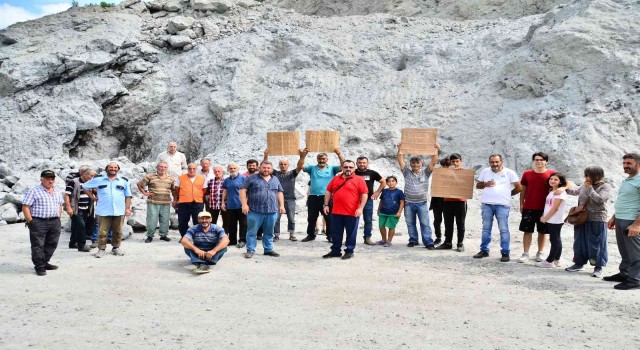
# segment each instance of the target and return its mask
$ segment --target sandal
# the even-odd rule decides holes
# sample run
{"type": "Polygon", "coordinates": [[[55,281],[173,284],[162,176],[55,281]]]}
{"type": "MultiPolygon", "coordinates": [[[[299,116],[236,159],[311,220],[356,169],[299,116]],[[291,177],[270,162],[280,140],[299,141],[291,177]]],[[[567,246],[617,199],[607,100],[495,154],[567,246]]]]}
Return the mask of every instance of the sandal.
{"type": "Polygon", "coordinates": [[[280,236],[274,236],[273,241],[274,242],[278,242],[280,238],[278,237],[280,236]]]}
{"type": "Polygon", "coordinates": [[[386,242],[382,240],[378,241],[377,240],[376,245],[384,245],[386,242]]]}
{"type": "Polygon", "coordinates": [[[296,236],[295,235],[291,234],[289,239],[291,240],[289,241],[296,241],[298,240],[296,236]]]}

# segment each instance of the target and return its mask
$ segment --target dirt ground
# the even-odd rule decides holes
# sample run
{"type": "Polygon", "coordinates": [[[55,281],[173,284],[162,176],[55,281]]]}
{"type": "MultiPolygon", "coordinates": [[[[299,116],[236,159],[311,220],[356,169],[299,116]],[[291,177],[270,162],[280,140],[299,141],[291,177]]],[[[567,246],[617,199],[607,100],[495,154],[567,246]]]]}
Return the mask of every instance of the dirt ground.
{"type": "MultiPolygon", "coordinates": [[[[211,273],[197,276],[191,273],[192,267],[177,240],[178,232],[171,231],[172,242],[154,241],[150,244],[143,243],[144,234],[138,233],[121,245],[127,255],[95,259],[89,254],[67,249],[69,234],[64,232],[52,261],[61,267],[44,277],[35,276],[31,263],[28,230],[21,224],[0,227],[3,243],[0,249],[0,349],[85,349],[89,348],[142,349],[265,349],[440,349],[549,349],[637,349],[640,342],[640,291],[615,291],[612,284],[590,276],[591,269],[576,273],[536,268],[533,262],[522,264],[515,262],[522,250],[516,219],[512,214],[512,263],[500,263],[499,245],[494,239],[491,257],[480,260],[471,258],[478,251],[480,232],[479,218],[470,211],[465,252],[427,250],[423,248],[406,248],[407,234],[397,237],[392,248],[364,246],[359,238],[354,258],[348,261],[320,258],[330,249],[323,236],[311,243],[291,242],[285,239],[275,244],[281,258],[264,257],[260,248],[252,260],[242,258],[243,250],[232,247],[211,273]]],[[[572,227],[563,227],[564,267],[568,266],[571,255],[572,227]]],[[[616,273],[619,259],[614,237],[609,238],[610,263],[604,274],[616,273]]],[[[398,231],[407,231],[402,221],[398,231]]]]}

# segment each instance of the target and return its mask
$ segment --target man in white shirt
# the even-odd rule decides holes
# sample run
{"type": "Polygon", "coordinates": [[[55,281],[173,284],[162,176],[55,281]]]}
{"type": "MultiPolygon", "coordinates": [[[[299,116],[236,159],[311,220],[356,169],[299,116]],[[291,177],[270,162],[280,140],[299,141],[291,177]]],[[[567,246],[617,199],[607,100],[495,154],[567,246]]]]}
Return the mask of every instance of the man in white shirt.
{"type": "Polygon", "coordinates": [[[160,162],[166,162],[168,165],[168,172],[172,177],[177,178],[185,172],[187,168],[187,164],[186,157],[183,153],[177,151],[178,146],[176,142],[174,141],[169,143],[167,151],[163,152],[158,155],[156,160],[156,164],[160,162]]]}
{"type": "Polygon", "coordinates": [[[508,262],[510,259],[510,234],[508,224],[511,196],[519,193],[522,188],[517,175],[514,171],[503,167],[503,160],[501,155],[494,154],[489,157],[489,163],[490,167],[483,169],[477,180],[476,189],[483,189],[481,200],[482,206],[481,208],[483,225],[480,252],[473,256],[476,258],[483,258],[489,256],[489,244],[491,241],[491,233],[494,215],[497,220],[499,228],[500,234],[502,262],[508,262]]]}

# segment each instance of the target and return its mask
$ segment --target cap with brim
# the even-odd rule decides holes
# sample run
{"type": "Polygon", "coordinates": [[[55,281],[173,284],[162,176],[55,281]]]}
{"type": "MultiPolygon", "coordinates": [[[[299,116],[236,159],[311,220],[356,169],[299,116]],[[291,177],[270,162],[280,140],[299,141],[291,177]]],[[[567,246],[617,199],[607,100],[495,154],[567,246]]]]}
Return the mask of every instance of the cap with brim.
{"type": "Polygon", "coordinates": [[[41,177],[44,178],[55,178],[56,176],[55,172],[54,172],[51,170],[45,170],[41,172],[41,177]]]}
{"type": "Polygon", "coordinates": [[[211,214],[209,212],[205,211],[198,213],[198,218],[204,217],[208,217],[211,218],[211,214]]]}

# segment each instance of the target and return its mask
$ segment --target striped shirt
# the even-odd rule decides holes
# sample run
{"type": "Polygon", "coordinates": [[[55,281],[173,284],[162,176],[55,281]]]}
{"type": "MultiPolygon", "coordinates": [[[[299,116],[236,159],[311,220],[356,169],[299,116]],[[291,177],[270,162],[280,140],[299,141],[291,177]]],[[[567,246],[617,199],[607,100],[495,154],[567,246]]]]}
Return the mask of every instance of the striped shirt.
{"type": "Polygon", "coordinates": [[[59,208],[64,204],[63,193],[59,188],[53,187],[53,193],[49,193],[41,184],[32,188],[26,193],[22,204],[29,206],[31,216],[37,218],[46,218],[59,217],[59,208]]]}
{"type": "Polygon", "coordinates": [[[219,210],[221,209],[222,199],[222,184],[224,181],[224,177],[216,181],[215,177],[208,180],[207,185],[209,196],[209,201],[208,205],[210,209],[219,210]]]}
{"type": "Polygon", "coordinates": [[[405,181],[405,189],[404,187],[405,201],[415,203],[427,202],[429,193],[429,178],[432,172],[429,166],[426,167],[415,174],[407,164],[402,171],[405,181]]]}
{"type": "Polygon", "coordinates": [[[174,188],[175,184],[175,179],[166,173],[164,180],[157,174],[149,174],[140,181],[141,186],[143,187],[147,186],[149,192],[153,193],[153,197],[148,197],[147,203],[152,204],[157,204],[164,205],[171,204],[171,192],[174,188]]]}
{"type": "MultiPolygon", "coordinates": [[[[88,210],[91,203],[90,198],[80,187],[78,193],[78,198],[77,207],[78,211],[84,211],[88,210]]],[[[74,192],[75,186],[75,181],[76,180],[72,179],[66,183],[65,193],[71,197],[72,197],[74,192]]],[[[79,182],[82,184],[83,182],[80,178],[79,182]]]]}
{"type": "Polygon", "coordinates": [[[190,241],[198,248],[207,252],[217,246],[221,239],[227,235],[221,227],[211,224],[209,229],[207,232],[203,232],[202,226],[198,224],[189,228],[184,236],[184,239],[188,239],[190,241]]]}
{"type": "Polygon", "coordinates": [[[247,190],[247,202],[250,211],[263,214],[277,213],[279,207],[277,197],[278,192],[283,192],[283,189],[278,178],[274,176],[270,176],[269,180],[266,182],[260,174],[255,174],[246,178],[243,184],[240,188],[247,190]]]}

